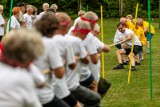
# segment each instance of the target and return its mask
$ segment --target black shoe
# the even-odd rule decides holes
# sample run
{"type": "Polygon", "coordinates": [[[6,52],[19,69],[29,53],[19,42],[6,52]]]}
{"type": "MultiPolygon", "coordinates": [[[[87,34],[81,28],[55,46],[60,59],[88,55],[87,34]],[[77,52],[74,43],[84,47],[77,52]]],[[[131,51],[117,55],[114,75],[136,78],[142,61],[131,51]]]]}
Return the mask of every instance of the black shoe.
{"type": "Polygon", "coordinates": [[[131,71],[136,71],[137,70],[135,66],[132,66],[131,69],[131,71]]]}
{"type": "Polygon", "coordinates": [[[113,70],[120,69],[125,69],[124,66],[119,64],[118,66],[117,64],[117,66],[113,68],[113,70]]]}
{"type": "Polygon", "coordinates": [[[137,66],[141,65],[140,62],[135,62],[136,67],[137,66]]]}
{"type": "Polygon", "coordinates": [[[124,62],[123,60],[123,65],[128,65],[129,63],[129,61],[124,62]]]}

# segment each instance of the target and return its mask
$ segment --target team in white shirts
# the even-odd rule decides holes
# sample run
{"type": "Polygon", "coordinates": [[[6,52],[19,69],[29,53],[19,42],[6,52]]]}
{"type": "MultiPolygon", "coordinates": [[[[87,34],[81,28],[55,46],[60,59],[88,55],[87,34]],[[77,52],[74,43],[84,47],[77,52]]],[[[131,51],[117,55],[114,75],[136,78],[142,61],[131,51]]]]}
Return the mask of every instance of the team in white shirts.
{"type": "MultiPolygon", "coordinates": [[[[53,12],[47,12],[49,5],[48,3],[44,3],[43,6],[44,11],[40,13],[35,23],[33,24],[31,16],[33,7],[29,5],[27,7],[27,12],[23,15],[25,23],[27,29],[22,31],[23,33],[16,32],[21,30],[21,25],[18,19],[20,9],[17,7],[13,7],[13,15],[11,18],[11,25],[8,20],[7,31],[9,36],[11,29],[15,34],[19,33],[21,36],[25,33],[29,35],[30,34],[25,32],[33,32],[28,29],[34,26],[36,30],[42,34],[41,41],[41,45],[36,45],[38,43],[34,41],[35,45],[29,48],[34,49],[33,53],[38,56],[38,48],[44,48],[43,54],[39,57],[33,57],[34,59],[26,63],[22,66],[19,62],[10,62],[10,58],[7,58],[7,62],[1,59],[0,68],[5,69],[6,72],[2,71],[0,76],[0,80],[3,80],[6,76],[12,75],[12,78],[8,79],[5,79],[6,83],[5,87],[0,88],[0,96],[6,100],[10,99],[3,90],[5,88],[7,89],[7,93],[12,95],[12,93],[21,96],[19,104],[15,103],[17,98],[16,95],[13,95],[14,100],[11,100],[10,106],[6,101],[0,99],[0,101],[3,107],[15,106],[18,107],[59,107],[100,107],[101,97],[98,92],[98,84],[100,81],[100,56],[101,52],[109,52],[110,48],[96,37],[99,33],[100,28],[98,24],[98,16],[94,12],[90,11],[86,13],[83,11],[81,16],[75,21],[74,25],[70,28],[71,18],[67,13],[59,12],[57,15],[53,12]],[[16,93],[19,87],[24,88],[24,94],[22,90],[22,92],[16,93]],[[27,100],[26,101],[26,106],[19,106],[23,104],[23,99],[27,100]],[[16,89],[9,89],[14,86],[16,89]],[[22,84],[25,82],[28,84],[22,84]],[[70,30],[68,32],[69,26],[70,30]],[[21,77],[18,75],[22,75],[21,77]]],[[[133,59],[132,66],[132,70],[135,70],[134,56],[142,49],[141,44],[138,39],[132,31],[126,28],[122,23],[117,24],[117,31],[114,42],[119,42],[120,39],[122,39],[121,43],[125,43],[130,46],[132,45],[131,37],[135,38],[134,46],[134,50],[132,55],[133,59]]],[[[123,69],[121,54],[130,54],[130,47],[125,49],[117,50],[117,54],[119,63],[120,64],[113,69],[123,69]]],[[[19,40],[16,44],[26,42],[17,37],[18,41],[19,40]]],[[[28,61],[26,54],[21,53],[23,58],[28,61]]],[[[0,24],[4,24],[4,20],[0,15],[0,20],[2,20],[0,24]]],[[[26,39],[32,41],[31,39],[35,40],[34,35],[32,38],[26,39]]],[[[1,42],[5,45],[5,39],[1,42]]],[[[2,56],[4,51],[2,47],[2,56]]],[[[6,46],[3,48],[7,50],[6,46]]]]}

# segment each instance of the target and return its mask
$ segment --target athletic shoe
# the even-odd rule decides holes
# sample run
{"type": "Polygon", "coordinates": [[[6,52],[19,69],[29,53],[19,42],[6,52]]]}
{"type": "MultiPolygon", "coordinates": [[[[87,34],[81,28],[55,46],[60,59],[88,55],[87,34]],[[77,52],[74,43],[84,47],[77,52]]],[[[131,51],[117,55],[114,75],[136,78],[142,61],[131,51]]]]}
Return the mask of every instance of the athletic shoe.
{"type": "Polygon", "coordinates": [[[117,66],[113,68],[113,70],[120,69],[125,69],[123,65],[120,64],[118,65],[117,66]]]}
{"type": "Polygon", "coordinates": [[[123,61],[123,65],[128,65],[129,63],[129,61],[123,61]]]}
{"type": "Polygon", "coordinates": [[[136,67],[137,66],[141,65],[140,62],[135,62],[136,67]]]}

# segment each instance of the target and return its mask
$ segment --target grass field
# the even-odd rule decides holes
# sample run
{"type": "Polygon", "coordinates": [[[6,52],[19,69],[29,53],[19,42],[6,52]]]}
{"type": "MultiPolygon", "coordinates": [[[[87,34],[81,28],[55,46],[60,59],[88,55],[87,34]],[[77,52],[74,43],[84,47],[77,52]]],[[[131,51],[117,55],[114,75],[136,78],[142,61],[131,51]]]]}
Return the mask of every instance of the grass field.
{"type": "MultiPolygon", "coordinates": [[[[152,82],[153,90],[153,96],[151,101],[150,92],[150,71],[149,54],[146,54],[146,49],[144,46],[144,58],[141,62],[141,65],[137,67],[137,71],[135,72],[131,72],[131,77],[129,85],[128,82],[128,72],[129,66],[127,65],[125,66],[126,70],[119,70],[115,71],[111,69],[118,64],[117,58],[115,53],[116,49],[115,46],[111,48],[110,52],[105,54],[105,78],[107,78],[111,81],[112,85],[106,96],[103,99],[101,103],[102,107],[160,107],[160,57],[160,48],[159,50],[160,42],[160,31],[158,28],[158,21],[157,23],[153,23],[151,24],[155,27],[156,33],[153,38],[152,41],[152,78],[153,76],[152,82]]],[[[104,33],[105,37],[104,40],[106,44],[112,44],[113,42],[114,35],[116,30],[116,25],[118,21],[119,20],[111,19],[109,20],[104,20],[104,33]]]]}

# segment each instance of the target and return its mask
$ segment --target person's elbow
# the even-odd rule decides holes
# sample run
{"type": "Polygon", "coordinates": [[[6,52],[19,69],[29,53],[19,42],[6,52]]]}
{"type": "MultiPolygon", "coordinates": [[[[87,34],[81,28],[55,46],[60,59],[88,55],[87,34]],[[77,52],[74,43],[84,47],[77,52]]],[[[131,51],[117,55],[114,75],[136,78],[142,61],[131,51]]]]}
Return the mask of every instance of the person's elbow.
{"type": "Polygon", "coordinates": [[[99,58],[97,53],[96,53],[92,55],[90,55],[91,62],[94,64],[97,64],[98,62],[98,58],[99,58]]]}
{"type": "Polygon", "coordinates": [[[62,78],[64,75],[64,67],[60,67],[55,69],[54,68],[54,73],[57,78],[62,78]]]}
{"type": "Polygon", "coordinates": [[[87,55],[86,57],[81,59],[81,62],[85,64],[89,64],[89,61],[87,55]]]}
{"type": "Polygon", "coordinates": [[[72,70],[76,67],[76,63],[71,63],[73,64],[69,64],[68,67],[72,70]]]}
{"type": "Polygon", "coordinates": [[[110,47],[108,45],[104,45],[103,52],[109,52],[110,51],[110,47]]]}

